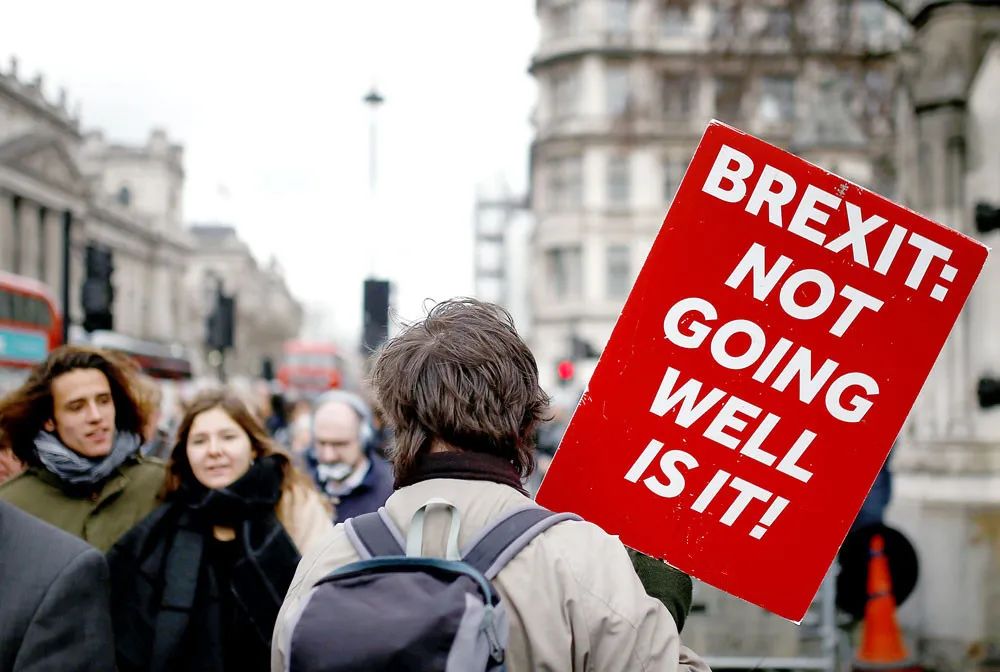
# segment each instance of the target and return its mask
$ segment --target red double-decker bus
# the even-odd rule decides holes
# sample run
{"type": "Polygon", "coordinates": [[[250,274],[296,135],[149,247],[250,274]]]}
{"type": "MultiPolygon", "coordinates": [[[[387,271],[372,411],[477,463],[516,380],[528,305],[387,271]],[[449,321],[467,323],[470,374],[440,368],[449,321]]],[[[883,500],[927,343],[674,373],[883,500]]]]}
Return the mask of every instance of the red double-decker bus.
{"type": "MultiPolygon", "coordinates": [[[[183,348],[176,345],[172,346],[138,339],[112,331],[98,330],[79,338],[78,342],[119,353],[132,359],[144,373],[157,380],[186,380],[192,378],[192,366],[183,348]]],[[[75,341],[71,333],[71,342],[75,341]]]]}
{"type": "Polygon", "coordinates": [[[337,347],[331,343],[326,342],[297,340],[284,343],[283,359],[277,373],[278,380],[285,390],[307,394],[318,394],[330,389],[340,388],[343,384],[344,363],[337,347]]]}
{"type": "Polygon", "coordinates": [[[21,383],[31,367],[44,360],[50,351],[62,343],[62,319],[56,307],[55,300],[45,284],[31,278],[0,272],[0,389],[7,390],[21,383]]]}

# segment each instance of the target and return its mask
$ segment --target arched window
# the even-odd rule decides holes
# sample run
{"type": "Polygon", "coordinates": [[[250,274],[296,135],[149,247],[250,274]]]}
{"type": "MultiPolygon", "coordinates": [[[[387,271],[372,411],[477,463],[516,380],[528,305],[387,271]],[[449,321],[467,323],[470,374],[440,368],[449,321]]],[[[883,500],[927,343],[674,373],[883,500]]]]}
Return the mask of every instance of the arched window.
{"type": "Polygon", "coordinates": [[[119,204],[126,207],[130,206],[132,200],[132,196],[131,191],[127,185],[120,186],[117,196],[117,200],[119,204]]]}

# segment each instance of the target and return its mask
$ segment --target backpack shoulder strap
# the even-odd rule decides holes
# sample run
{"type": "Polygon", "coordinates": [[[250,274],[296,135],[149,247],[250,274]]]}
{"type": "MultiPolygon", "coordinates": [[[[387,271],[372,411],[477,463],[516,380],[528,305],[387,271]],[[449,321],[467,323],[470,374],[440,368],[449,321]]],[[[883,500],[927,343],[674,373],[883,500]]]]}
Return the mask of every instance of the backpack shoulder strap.
{"type": "Polygon", "coordinates": [[[531,542],[535,537],[554,525],[565,520],[582,520],[579,516],[569,513],[555,513],[544,508],[533,505],[512,511],[484,529],[469,545],[469,549],[463,556],[463,561],[475,568],[491,581],[512,558],[531,542]]]}
{"type": "Polygon", "coordinates": [[[345,523],[345,530],[350,541],[363,560],[384,556],[401,556],[406,555],[402,535],[389,517],[384,507],[380,507],[378,511],[365,514],[349,519],[345,523]]]}

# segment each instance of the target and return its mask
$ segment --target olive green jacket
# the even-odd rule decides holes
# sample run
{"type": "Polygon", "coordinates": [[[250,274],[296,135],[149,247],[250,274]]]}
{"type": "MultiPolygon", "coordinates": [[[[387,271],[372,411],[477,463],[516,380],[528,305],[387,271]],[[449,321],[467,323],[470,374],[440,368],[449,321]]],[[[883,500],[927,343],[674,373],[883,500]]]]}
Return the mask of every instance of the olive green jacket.
{"type": "Polygon", "coordinates": [[[93,491],[68,490],[56,475],[41,467],[31,467],[20,475],[0,485],[0,500],[5,501],[91,544],[104,553],[125,533],[157,507],[166,472],[164,463],[158,460],[136,456],[127,461],[93,491]]]}
{"type": "Polygon", "coordinates": [[[691,578],[686,574],[661,561],[629,548],[627,550],[636,572],[648,595],[657,599],[664,604],[673,617],[679,633],[681,631],[691,608],[693,587],[691,578]]]}

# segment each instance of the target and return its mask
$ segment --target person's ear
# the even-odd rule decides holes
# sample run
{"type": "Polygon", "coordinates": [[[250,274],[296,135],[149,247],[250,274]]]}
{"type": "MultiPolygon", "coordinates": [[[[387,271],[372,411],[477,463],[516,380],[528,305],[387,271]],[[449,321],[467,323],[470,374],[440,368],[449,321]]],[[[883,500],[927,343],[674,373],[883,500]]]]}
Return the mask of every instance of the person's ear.
{"type": "Polygon", "coordinates": [[[53,419],[47,419],[43,425],[43,429],[48,432],[51,433],[55,431],[55,425],[53,419]]]}

